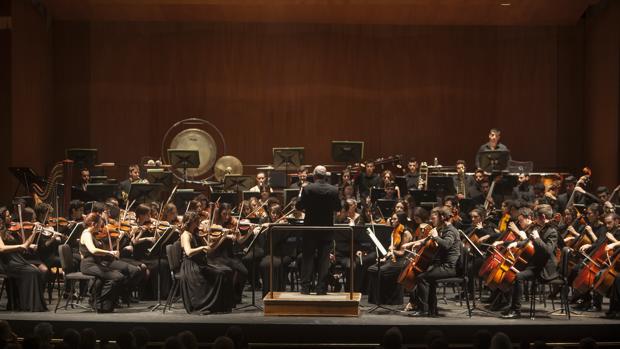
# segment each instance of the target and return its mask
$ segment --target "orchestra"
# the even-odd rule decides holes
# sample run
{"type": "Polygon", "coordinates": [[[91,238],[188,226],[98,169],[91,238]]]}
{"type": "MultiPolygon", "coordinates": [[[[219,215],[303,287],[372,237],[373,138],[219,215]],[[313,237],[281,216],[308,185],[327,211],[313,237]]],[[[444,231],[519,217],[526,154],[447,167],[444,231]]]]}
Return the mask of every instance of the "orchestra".
{"type": "MultiPolygon", "coordinates": [[[[112,312],[125,304],[167,297],[173,283],[166,246],[177,248],[181,266],[180,293],[186,312],[203,314],[227,313],[244,302],[243,289],[260,290],[264,298],[270,291],[287,291],[298,277],[300,293],[322,295],[350,288],[341,275],[354,274],[353,291],[363,293],[371,304],[403,306],[409,316],[438,316],[437,280],[456,276],[466,252],[469,256],[467,292],[471,298],[478,292],[490,295],[487,308],[503,318],[520,318],[525,290],[537,281],[546,282],[559,278],[561,251],[569,251],[570,302],[573,310],[602,312],[605,297],[611,299],[605,317],[620,318],[620,236],[617,191],[605,187],[589,188],[591,173],[586,167],[579,179],[570,174],[544,175],[521,172],[483,168],[487,152],[510,152],[500,141],[500,130],[490,129],[489,140],[476,153],[476,169],[468,174],[464,159],[443,168],[435,162],[419,162],[413,157],[400,165],[400,157],[372,160],[328,172],[326,166],[316,166],[310,176],[305,165],[296,170],[298,181],[278,187],[272,186],[269,172],[256,173],[255,186],[214,196],[223,189],[211,188],[178,204],[176,187],[158,200],[143,197],[136,202],[131,185],[149,183],[140,177],[141,164],[129,165],[127,179],[118,184],[118,191],[107,197],[89,201],[74,198],[66,204],[65,217],[61,217],[59,203],[33,192],[34,203],[17,197],[10,207],[0,207],[0,270],[8,276],[9,309],[23,311],[47,311],[46,288],[50,291],[61,265],[58,246],[71,245],[74,261],[82,273],[96,278],[85,289],[96,312],[112,312]],[[354,261],[350,261],[351,246],[331,233],[271,233],[270,226],[295,224],[313,227],[343,225],[355,230],[354,261]],[[295,190],[296,195],[285,202],[284,190],[295,190]]],[[[90,168],[78,168],[74,189],[86,193],[91,184],[90,168]]]]}

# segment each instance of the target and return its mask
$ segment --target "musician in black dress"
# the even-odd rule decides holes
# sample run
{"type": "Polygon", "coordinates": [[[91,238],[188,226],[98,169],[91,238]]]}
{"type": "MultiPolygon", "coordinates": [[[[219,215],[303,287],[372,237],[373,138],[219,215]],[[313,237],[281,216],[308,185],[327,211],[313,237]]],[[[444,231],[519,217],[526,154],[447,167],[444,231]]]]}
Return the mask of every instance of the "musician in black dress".
{"type": "Polygon", "coordinates": [[[101,216],[95,213],[91,213],[86,218],[84,222],[86,227],[81,235],[79,248],[82,257],[80,265],[80,270],[83,274],[95,276],[97,278],[94,286],[92,292],[97,294],[95,307],[98,312],[106,313],[114,311],[114,307],[128,279],[127,274],[123,273],[122,270],[127,270],[126,263],[118,260],[119,252],[110,247],[112,238],[101,232],[104,227],[104,222],[101,216]],[[98,234],[107,236],[99,240],[95,238],[98,234]]]}
{"type": "Polygon", "coordinates": [[[415,241],[405,246],[415,248],[428,242],[437,244],[438,249],[434,256],[432,265],[426,271],[419,274],[416,280],[417,285],[412,296],[415,306],[415,311],[409,314],[411,316],[437,316],[436,280],[455,276],[457,263],[461,251],[459,233],[449,222],[452,215],[451,211],[444,207],[436,207],[431,212],[431,221],[433,228],[430,232],[428,237],[424,239],[415,241]]]}
{"type": "Polygon", "coordinates": [[[404,212],[400,212],[391,216],[390,223],[393,228],[388,254],[380,260],[380,264],[375,264],[369,267],[367,276],[369,281],[368,288],[368,302],[374,304],[397,305],[401,305],[403,302],[404,291],[402,285],[397,283],[398,277],[406,262],[404,247],[412,240],[412,235],[407,226],[407,214],[404,212]]]}
{"type": "Polygon", "coordinates": [[[512,242],[508,244],[507,248],[522,247],[531,242],[534,247],[534,254],[530,261],[525,269],[516,274],[516,279],[512,287],[511,300],[510,309],[503,313],[502,318],[512,319],[520,317],[521,300],[523,287],[523,281],[539,278],[548,281],[557,277],[557,266],[554,253],[557,247],[558,236],[557,227],[551,221],[553,214],[553,210],[550,205],[544,204],[536,206],[533,214],[535,219],[533,229],[531,229],[528,236],[522,236],[522,240],[518,242],[512,242]]]}
{"type": "MultiPolygon", "coordinates": [[[[338,195],[338,189],[325,181],[327,172],[325,167],[319,165],[313,171],[314,179],[314,183],[309,184],[302,189],[300,198],[295,205],[298,210],[305,210],[305,215],[304,224],[308,226],[333,226],[334,212],[340,210],[340,201],[338,195]]],[[[329,255],[334,236],[333,232],[304,232],[302,235],[303,243],[302,248],[303,256],[303,260],[301,268],[301,294],[309,294],[310,290],[310,285],[313,279],[314,273],[315,260],[314,256],[317,252],[318,280],[316,290],[319,295],[327,293],[327,280],[329,265],[329,255]]],[[[379,177],[375,175],[378,181],[379,177]]]]}
{"type": "Polygon", "coordinates": [[[0,217],[0,270],[7,274],[9,278],[7,282],[7,290],[8,298],[7,309],[17,311],[47,311],[44,293],[46,273],[28,262],[24,257],[24,252],[31,249],[35,237],[34,233],[23,242],[18,231],[11,231],[7,229],[5,221],[6,217],[4,214],[0,217]]]}
{"type": "Polygon", "coordinates": [[[181,266],[181,280],[180,288],[185,309],[189,313],[197,313],[230,312],[235,304],[233,286],[233,270],[227,266],[210,260],[208,254],[218,245],[202,244],[198,242],[205,238],[199,237],[200,214],[188,210],[183,219],[183,232],[180,239],[183,253],[183,260],[181,266]]]}

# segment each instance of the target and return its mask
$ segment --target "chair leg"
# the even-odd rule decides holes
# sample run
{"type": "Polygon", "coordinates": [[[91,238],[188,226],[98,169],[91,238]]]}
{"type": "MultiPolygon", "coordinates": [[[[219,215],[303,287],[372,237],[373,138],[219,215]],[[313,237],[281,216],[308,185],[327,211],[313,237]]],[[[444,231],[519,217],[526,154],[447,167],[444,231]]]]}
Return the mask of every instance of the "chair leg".
{"type": "Polygon", "coordinates": [[[561,302],[563,302],[563,305],[562,305],[567,317],[570,321],[571,315],[569,302],[568,295],[569,291],[569,287],[567,283],[562,286],[561,293],[561,302]]]}
{"type": "MultiPolygon", "coordinates": [[[[59,296],[54,310],[54,313],[56,313],[60,305],[60,303],[63,297],[61,296],[59,296]]],[[[65,285],[67,282],[67,280],[65,280],[65,285]]],[[[69,295],[66,296],[69,297],[69,295]]]]}
{"type": "Polygon", "coordinates": [[[165,314],[167,306],[170,309],[172,309],[172,301],[176,292],[177,288],[178,281],[177,280],[173,278],[173,283],[171,288],[165,305],[164,304],[163,313],[165,314]]]}
{"type": "Polygon", "coordinates": [[[530,285],[530,296],[529,294],[530,302],[530,319],[535,319],[535,315],[536,297],[536,290],[537,284],[534,280],[530,285]]]}

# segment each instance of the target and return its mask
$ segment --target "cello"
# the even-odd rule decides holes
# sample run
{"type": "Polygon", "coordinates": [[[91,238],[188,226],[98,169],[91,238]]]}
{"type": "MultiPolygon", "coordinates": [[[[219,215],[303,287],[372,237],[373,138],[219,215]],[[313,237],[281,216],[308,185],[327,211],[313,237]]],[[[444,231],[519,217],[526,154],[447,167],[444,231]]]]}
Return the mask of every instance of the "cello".
{"type": "Polygon", "coordinates": [[[606,250],[608,244],[607,240],[600,245],[589,255],[582,253],[585,258],[582,262],[582,266],[572,284],[573,289],[579,294],[583,294],[589,291],[593,287],[596,275],[606,266],[609,258],[609,256],[606,250]]]}
{"type": "Polygon", "coordinates": [[[602,271],[595,276],[594,283],[593,287],[596,292],[606,297],[610,297],[611,288],[616,278],[618,278],[620,274],[620,250],[617,250],[611,258],[608,258],[607,268],[602,271]]]}
{"type": "MultiPolygon", "coordinates": [[[[487,250],[488,255],[486,259],[482,265],[479,271],[478,276],[484,279],[486,279],[489,273],[494,269],[501,264],[504,259],[503,256],[507,251],[503,245],[496,246],[490,246],[487,250]]],[[[497,240],[508,243],[517,240],[517,236],[513,230],[514,228],[508,225],[512,229],[506,229],[502,234],[497,240]]]]}
{"type": "Polygon", "coordinates": [[[410,258],[409,262],[401,272],[397,282],[402,285],[406,291],[410,291],[415,287],[417,276],[428,269],[432,263],[433,259],[439,248],[439,246],[436,241],[428,236],[425,239],[419,248],[413,253],[414,257],[410,258]]]}

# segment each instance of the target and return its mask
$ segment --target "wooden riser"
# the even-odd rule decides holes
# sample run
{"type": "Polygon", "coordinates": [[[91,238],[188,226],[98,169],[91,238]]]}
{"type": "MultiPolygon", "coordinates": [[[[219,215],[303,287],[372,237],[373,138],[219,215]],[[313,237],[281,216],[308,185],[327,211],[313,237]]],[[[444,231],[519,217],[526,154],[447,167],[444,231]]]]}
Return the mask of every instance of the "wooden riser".
{"type": "Polygon", "coordinates": [[[350,299],[350,293],[330,293],[321,296],[315,295],[305,295],[295,292],[273,292],[273,299],[269,293],[264,297],[264,315],[269,316],[342,316],[355,317],[359,316],[359,305],[361,297],[361,293],[353,293],[353,299],[350,299]]]}

